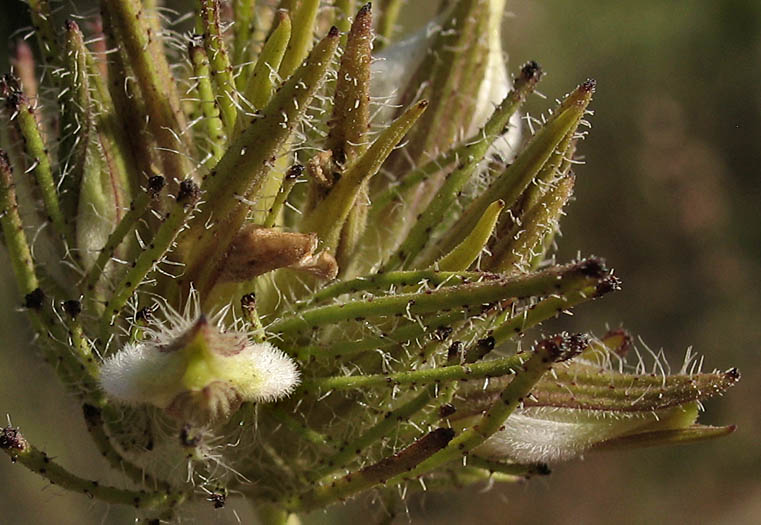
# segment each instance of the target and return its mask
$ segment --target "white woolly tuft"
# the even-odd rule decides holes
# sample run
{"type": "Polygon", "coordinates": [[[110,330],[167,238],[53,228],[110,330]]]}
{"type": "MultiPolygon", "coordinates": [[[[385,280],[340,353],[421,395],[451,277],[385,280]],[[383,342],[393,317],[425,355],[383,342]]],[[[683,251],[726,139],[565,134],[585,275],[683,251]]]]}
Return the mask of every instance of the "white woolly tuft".
{"type": "MultiPolygon", "coordinates": [[[[164,409],[187,405],[187,399],[207,400],[209,406],[224,405],[238,401],[272,402],[289,395],[300,382],[300,374],[294,361],[280,350],[268,342],[252,343],[245,328],[235,321],[232,327],[226,327],[223,319],[229,310],[225,309],[208,318],[199,336],[204,338],[207,349],[203,355],[207,372],[198,383],[188,382],[186,375],[192,363],[198,356],[189,356],[181,347],[173,347],[191,330],[197,330],[201,312],[196,293],[192,292],[182,313],[167,304],[157,301],[163,321],[156,320],[144,328],[145,340],[138,344],[127,344],[121,351],[105,360],[101,368],[100,383],[102,388],[111,398],[129,404],[145,403],[164,409]],[[210,390],[221,394],[213,398],[191,396],[212,385],[217,385],[210,390]]],[[[205,413],[199,405],[198,413],[205,413]]]]}
{"type": "Polygon", "coordinates": [[[163,408],[170,402],[172,393],[162,394],[162,384],[170,384],[173,379],[167,369],[171,356],[157,351],[151,344],[128,344],[119,352],[104,361],[100,369],[100,386],[111,397],[122,402],[131,404],[142,403],[149,403],[163,408]]]}
{"type": "Polygon", "coordinates": [[[300,373],[294,361],[283,352],[268,342],[250,344],[239,354],[233,357],[239,367],[236,376],[245,374],[249,377],[241,377],[236,385],[243,397],[250,401],[267,402],[275,401],[291,394],[300,382],[300,373]]]}
{"type": "MultiPolygon", "coordinates": [[[[598,411],[535,407],[521,410],[510,416],[503,428],[492,436],[482,445],[475,450],[478,455],[495,459],[509,459],[522,463],[554,462],[568,460],[578,456],[596,444],[630,433],[658,421],[659,416],[651,412],[626,414],[598,411]]],[[[660,417],[667,417],[670,412],[681,409],[677,407],[660,413],[660,417]]]]}

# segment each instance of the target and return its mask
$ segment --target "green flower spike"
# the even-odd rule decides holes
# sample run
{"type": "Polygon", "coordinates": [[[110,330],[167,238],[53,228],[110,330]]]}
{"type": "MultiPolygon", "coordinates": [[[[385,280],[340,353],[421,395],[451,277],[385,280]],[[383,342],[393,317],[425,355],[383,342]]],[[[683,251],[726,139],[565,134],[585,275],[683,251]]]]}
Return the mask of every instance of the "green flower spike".
{"type": "MultiPolygon", "coordinates": [[[[620,281],[598,256],[555,263],[554,244],[576,184],[588,183],[574,171],[596,85],[591,79],[578,85],[527,134],[520,111],[544,75],[535,61],[507,70],[500,41],[505,0],[442,0],[435,18],[405,41],[396,41],[394,26],[404,2],[393,0],[361,5],[351,0],[203,0],[186,6],[196,10],[193,24],[169,19],[154,0],[100,0],[100,17],[61,24],[46,0],[28,0],[43,65],[24,44],[15,46],[14,70],[0,80],[0,227],[21,303],[43,357],[79,404],[94,448],[125,481],[112,485],[74,475],[11,425],[0,431],[0,447],[9,457],[61,487],[111,504],[128,505],[149,524],[189,517],[200,504],[222,510],[228,498],[246,498],[265,525],[283,525],[292,518],[367,494],[382,498],[381,522],[390,523],[396,503],[423,490],[453,490],[476,483],[510,483],[550,472],[546,465],[598,450],[683,443],[726,435],[735,427],[707,427],[696,422],[702,400],[723,393],[740,379],[737,371],[702,373],[690,358],[677,375],[625,363],[628,334],[537,336],[538,325],[619,289],[620,281]]],[[[68,441],[50,443],[50,454],[58,454],[68,441]]]]}

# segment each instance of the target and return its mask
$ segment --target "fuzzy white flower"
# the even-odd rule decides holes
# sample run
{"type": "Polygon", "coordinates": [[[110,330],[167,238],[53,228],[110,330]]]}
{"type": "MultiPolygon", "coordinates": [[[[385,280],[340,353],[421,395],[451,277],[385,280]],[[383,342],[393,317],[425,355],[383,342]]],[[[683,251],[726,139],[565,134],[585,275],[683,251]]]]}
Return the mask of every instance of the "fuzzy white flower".
{"type": "Polygon", "coordinates": [[[197,307],[190,307],[184,316],[170,311],[167,323],[156,325],[148,330],[146,340],[135,344],[128,344],[119,352],[104,362],[100,374],[100,385],[110,397],[128,404],[151,404],[182,420],[203,423],[227,416],[246,401],[261,402],[272,402],[290,394],[299,382],[299,372],[294,362],[284,353],[268,342],[252,342],[246,332],[226,329],[217,316],[211,320],[202,314],[196,314],[197,307]]]}

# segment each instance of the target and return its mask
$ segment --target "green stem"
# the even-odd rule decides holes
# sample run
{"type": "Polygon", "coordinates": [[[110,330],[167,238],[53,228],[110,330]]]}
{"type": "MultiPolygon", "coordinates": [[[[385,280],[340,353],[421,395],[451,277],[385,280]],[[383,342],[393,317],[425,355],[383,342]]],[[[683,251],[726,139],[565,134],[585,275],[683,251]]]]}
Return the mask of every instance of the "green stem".
{"type": "Polygon", "coordinates": [[[211,67],[211,76],[216,87],[216,98],[224,127],[229,138],[233,135],[238,112],[236,107],[237,93],[232,68],[221,29],[220,24],[220,5],[219,0],[201,0],[200,16],[203,29],[203,38],[206,51],[211,67]]]}
{"type": "Polygon", "coordinates": [[[289,413],[282,407],[275,406],[268,409],[267,413],[274,419],[285,427],[291,432],[297,435],[301,439],[330,450],[334,449],[335,445],[329,437],[308,427],[289,413]]]}
{"type": "Polygon", "coordinates": [[[146,191],[141,191],[131,205],[129,210],[124,216],[110,235],[105,245],[101,250],[96,261],[82,280],[87,295],[93,294],[97,283],[103,275],[106,266],[117,248],[132,229],[136,227],[140,219],[144,217],[152,201],[159,195],[165,184],[165,179],[160,176],[154,176],[149,179],[146,191]]]}
{"type": "Polygon", "coordinates": [[[303,171],[304,167],[296,163],[287,171],[282,183],[274,200],[270,208],[267,213],[267,216],[262,226],[265,228],[271,228],[275,226],[277,222],[281,220],[281,215],[291,191],[294,187],[303,171]]]}
{"type": "Polygon", "coordinates": [[[233,0],[233,12],[234,22],[233,29],[234,33],[233,40],[233,64],[237,67],[243,68],[238,78],[238,89],[243,88],[248,77],[247,72],[250,71],[249,67],[246,63],[250,60],[253,52],[253,41],[256,28],[256,0],[233,0]]]}
{"type": "MultiPolygon", "coordinates": [[[[247,100],[252,106],[254,111],[264,108],[269,102],[275,89],[275,83],[274,78],[284,56],[291,34],[291,21],[287,14],[282,12],[277,15],[277,26],[265,43],[245,87],[244,94],[244,104],[247,100]]],[[[239,114],[238,131],[240,132],[244,126],[245,116],[239,114]]]]}
{"type": "Polygon", "coordinates": [[[138,491],[121,489],[106,485],[74,475],[54,461],[45,453],[27,441],[17,428],[7,427],[0,432],[0,446],[13,462],[19,462],[30,470],[39,474],[47,479],[52,483],[70,491],[81,493],[108,503],[128,505],[138,509],[146,509],[169,508],[176,506],[186,498],[185,494],[166,491],[155,491],[149,492],[142,490],[138,491]]]}
{"type": "Polygon", "coordinates": [[[613,275],[602,278],[600,282],[590,286],[580,286],[561,295],[548,297],[529,307],[518,315],[512,317],[491,332],[490,335],[495,338],[496,343],[499,344],[558,314],[569,310],[576,305],[595,299],[604,294],[618,289],[618,281],[613,275]]]}
{"type": "Polygon", "coordinates": [[[378,27],[378,37],[374,46],[376,52],[380,51],[390,43],[394,32],[395,28],[404,0],[381,0],[381,15],[378,27]]]}
{"type": "Polygon", "coordinates": [[[374,464],[323,485],[319,485],[302,494],[283,500],[284,507],[293,511],[304,511],[322,507],[372,487],[412,469],[416,466],[435,456],[451,442],[454,431],[446,428],[438,428],[422,437],[401,451],[374,464]]]}
{"type": "Polygon", "coordinates": [[[343,390],[383,386],[392,387],[402,385],[420,385],[452,381],[463,381],[502,376],[516,373],[530,356],[525,353],[508,357],[466,365],[455,365],[389,374],[376,374],[370,375],[322,377],[305,379],[299,389],[304,392],[343,390]]]}
{"type": "Polygon", "coordinates": [[[454,285],[476,281],[481,278],[495,278],[496,275],[477,272],[453,271],[442,271],[427,269],[425,270],[399,271],[369,275],[345,281],[341,281],[318,290],[310,296],[308,300],[300,304],[299,307],[307,307],[346,294],[364,291],[382,292],[392,287],[399,287],[418,286],[426,283],[431,286],[454,285]]]}
{"type": "Polygon", "coordinates": [[[210,79],[211,75],[207,53],[202,47],[192,44],[188,48],[191,62],[193,66],[193,79],[197,84],[197,88],[201,110],[203,114],[203,125],[205,134],[211,148],[207,162],[215,166],[224,153],[224,145],[225,139],[224,126],[220,117],[220,111],[210,79]]]}
{"type": "Polygon", "coordinates": [[[41,194],[45,211],[57,234],[65,240],[69,247],[74,247],[72,231],[61,208],[47,148],[35,115],[35,111],[24,94],[20,91],[14,79],[5,76],[0,84],[0,88],[17,127],[19,133],[23,139],[25,152],[31,160],[31,164],[28,170],[32,172],[41,194]]]}
{"type": "Polygon", "coordinates": [[[30,248],[25,235],[23,223],[19,212],[12,169],[8,156],[4,151],[0,150],[0,224],[2,228],[4,243],[7,249],[20,294],[24,297],[40,287],[35,270],[30,248]]]}
{"type": "Polygon", "coordinates": [[[313,30],[320,2],[317,0],[302,0],[297,8],[289,13],[292,23],[292,28],[291,37],[278,71],[281,78],[285,79],[291,76],[302,63],[307,56],[312,45],[313,37],[313,30]]]}
{"type": "Polygon", "coordinates": [[[114,470],[124,473],[135,483],[141,486],[151,486],[155,490],[167,492],[171,491],[171,485],[148,474],[144,469],[125,459],[114,447],[109,436],[106,432],[101,410],[93,405],[86,403],[82,407],[86,425],[96,447],[101,454],[109,463],[114,470]]]}
{"type": "Polygon", "coordinates": [[[117,285],[113,294],[105,306],[105,310],[101,318],[101,325],[103,332],[107,333],[110,325],[149,272],[153,270],[165,255],[193,212],[200,197],[200,191],[197,185],[187,178],[182,182],[174,204],[148,246],[139,254],[129,270],[117,285]]]}
{"type": "Polygon", "coordinates": [[[42,51],[45,61],[52,65],[58,65],[61,59],[64,55],[56,37],[56,33],[53,27],[53,15],[50,6],[49,0],[27,0],[30,13],[37,37],[38,42],[42,51]]]}
{"type": "Polygon", "coordinates": [[[298,356],[303,361],[312,356],[324,358],[346,359],[361,352],[378,349],[400,344],[428,334],[435,334],[437,329],[448,327],[453,323],[467,319],[467,314],[461,311],[455,311],[437,316],[425,317],[422,323],[415,321],[407,321],[388,334],[384,333],[379,335],[366,335],[361,339],[354,341],[346,341],[335,343],[329,346],[314,345],[308,346],[300,344],[292,349],[284,348],[285,351],[298,356]]]}
{"type": "Polygon", "coordinates": [[[373,316],[414,315],[446,310],[452,308],[480,307],[510,298],[521,298],[561,291],[572,283],[587,279],[591,283],[597,282],[604,270],[599,260],[592,259],[577,264],[509,279],[501,278],[414,293],[377,297],[371,299],[318,307],[302,311],[299,315],[275,321],[267,327],[268,331],[275,333],[292,333],[342,321],[360,319],[373,316]]]}
{"type": "MultiPolygon", "coordinates": [[[[344,467],[363,455],[367,448],[389,434],[399,426],[400,422],[404,421],[425,407],[434,396],[437,386],[433,385],[428,387],[422,392],[416,395],[412,399],[395,409],[386,413],[381,420],[357,438],[350,442],[342,445],[339,451],[326,459],[321,461],[321,465],[309,474],[309,480],[317,480],[344,467]]],[[[326,483],[328,479],[322,479],[318,484],[326,483]]]]}

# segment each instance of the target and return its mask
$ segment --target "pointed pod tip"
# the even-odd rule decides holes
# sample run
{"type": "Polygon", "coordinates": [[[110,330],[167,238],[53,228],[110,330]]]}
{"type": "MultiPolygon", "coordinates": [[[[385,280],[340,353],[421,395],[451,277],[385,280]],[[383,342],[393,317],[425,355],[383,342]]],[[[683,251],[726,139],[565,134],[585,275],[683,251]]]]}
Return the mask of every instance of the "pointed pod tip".
{"type": "Polygon", "coordinates": [[[524,64],[521,68],[521,79],[528,82],[536,82],[540,79],[543,74],[543,71],[540,65],[534,60],[530,60],[524,64]]]}
{"type": "Polygon", "coordinates": [[[578,262],[578,270],[585,276],[593,278],[600,279],[608,275],[609,271],[603,258],[593,256],[578,262]]]}
{"type": "Polygon", "coordinates": [[[437,448],[443,448],[454,438],[455,434],[454,429],[447,427],[440,427],[429,433],[427,437],[428,437],[436,444],[437,448]]]}
{"type": "Polygon", "coordinates": [[[611,292],[621,290],[621,280],[616,276],[611,274],[598,283],[596,287],[595,292],[596,296],[599,297],[606,294],[611,292]]]}
{"type": "Polygon", "coordinates": [[[7,106],[12,109],[17,109],[26,100],[22,92],[19,79],[11,73],[4,73],[0,78],[0,97],[4,97],[7,106]]]}
{"type": "Polygon", "coordinates": [[[72,320],[77,318],[82,311],[82,303],[78,300],[67,300],[62,303],[63,310],[72,320]]]}
{"type": "Polygon", "coordinates": [[[254,292],[243,295],[241,298],[241,306],[243,310],[251,311],[256,309],[256,296],[254,292]]]}
{"type": "Polygon", "coordinates": [[[295,164],[290,167],[286,173],[285,178],[287,180],[295,180],[299,178],[303,174],[305,170],[305,166],[301,164],[295,164]]]}
{"type": "Polygon", "coordinates": [[[570,94],[566,98],[560,106],[564,109],[573,106],[584,108],[589,104],[596,89],[596,81],[592,79],[588,79],[581,84],[570,94]]]}
{"type": "Polygon", "coordinates": [[[417,104],[417,108],[421,110],[423,110],[427,108],[429,104],[429,101],[425,99],[420,101],[417,104]]]}
{"type": "Polygon", "coordinates": [[[23,451],[28,447],[28,443],[17,427],[16,428],[8,426],[0,430],[0,449],[7,450],[16,450],[23,451]]]}
{"type": "Polygon", "coordinates": [[[80,32],[80,29],[76,21],[75,21],[71,19],[67,19],[64,23],[65,30],[68,32],[80,32]]]}
{"type": "Polygon", "coordinates": [[[31,46],[23,38],[19,38],[12,43],[13,49],[14,58],[17,60],[32,60],[34,56],[31,46]]]}
{"type": "Polygon", "coordinates": [[[180,183],[180,187],[176,197],[177,202],[185,207],[192,206],[196,204],[200,198],[201,190],[197,183],[190,179],[185,179],[180,183]]]}
{"type": "Polygon", "coordinates": [[[573,334],[561,333],[540,342],[538,346],[545,351],[553,362],[560,362],[569,360],[583,352],[589,345],[589,339],[586,335],[579,333],[573,334]]]}
{"type": "Polygon", "coordinates": [[[150,195],[154,197],[158,195],[162,190],[165,187],[166,181],[165,177],[158,175],[152,175],[148,180],[147,186],[147,190],[150,195]]]}
{"type": "Polygon", "coordinates": [[[728,369],[725,373],[728,379],[730,379],[733,383],[738,381],[741,379],[741,375],[739,371],[736,367],[735,367],[728,369]]]}
{"type": "Polygon", "coordinates": [[[365,16],[371,13],[372,9],[372,2],[368,2],[362,6],[358,12],[357,17],[365,16]]]}
{"type": "Polygon", "coordinates": [[[340,32],[337,26],[332,26],[329,31],[328,33],[328,37],[335,38],[339,36],[340,32]]]}

